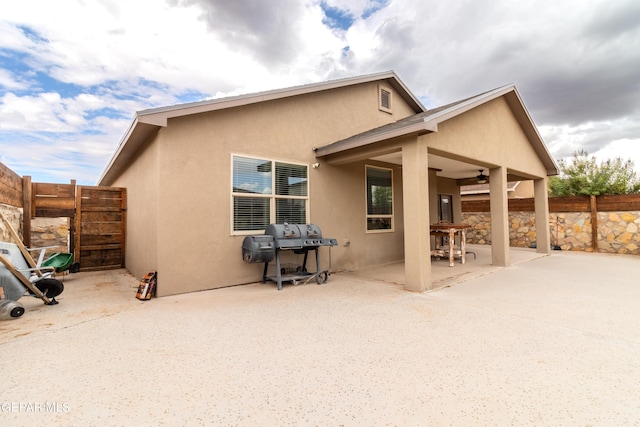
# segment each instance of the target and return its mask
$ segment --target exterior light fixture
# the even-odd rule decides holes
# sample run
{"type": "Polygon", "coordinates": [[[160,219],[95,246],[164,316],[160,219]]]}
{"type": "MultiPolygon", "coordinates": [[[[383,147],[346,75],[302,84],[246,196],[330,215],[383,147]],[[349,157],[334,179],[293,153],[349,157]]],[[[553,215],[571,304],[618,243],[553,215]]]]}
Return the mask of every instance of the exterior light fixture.
{"type": "Polygon", "coordinates": [[[479,184],[483,184],[487,183],[487,176],[483,174],[483,169],[479,170],[480,174],[476,177],[477,179],[477,183],[479,184]]]}

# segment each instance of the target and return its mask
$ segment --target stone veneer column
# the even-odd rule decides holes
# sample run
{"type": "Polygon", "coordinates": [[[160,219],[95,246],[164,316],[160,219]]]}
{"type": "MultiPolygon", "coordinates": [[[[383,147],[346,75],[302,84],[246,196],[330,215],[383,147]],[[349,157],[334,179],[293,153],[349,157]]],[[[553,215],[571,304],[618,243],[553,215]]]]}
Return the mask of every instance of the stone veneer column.
{"type": "Polygon", "coordinates": [[[548,189],[547,184],[547,177],[534,180],[534,197],[535,213],[536,235],[536,251],[539,253],[550,253],[550,242],[549,219],[548,189]]]}

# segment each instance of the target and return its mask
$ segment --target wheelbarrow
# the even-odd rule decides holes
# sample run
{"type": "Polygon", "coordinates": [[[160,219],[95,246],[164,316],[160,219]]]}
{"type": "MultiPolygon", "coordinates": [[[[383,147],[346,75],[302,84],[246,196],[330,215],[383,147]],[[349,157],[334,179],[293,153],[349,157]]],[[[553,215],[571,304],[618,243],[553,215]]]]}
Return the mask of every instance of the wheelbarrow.
{"type": "Polygon", "coordinates": [[[37,264],[32,258],[28,249],[24,246],[11,226],[0,213],[0,218],[12,236],[16,243],[0,242],[0,318],[16,318],[22,316],[25,310],[18,300],[27,294],[41,299],[47,306],[57,304],[55,297],[62,293],[64,286],[62,282],[53,278],[55,267],[41,266],[42,253],[37,264]]]}
{"type": "Polygon", "coordinates": [[[80,266],[78,262],[74,262],[73,254],[69,253],[55,253],[42,262],[42,265],[46,267],[53,267],[57,273],[63,273],[64,271],[68,271],[71,273],[75,273],[79,272],[80,266]]]}
{"type": "Polygon", "coordinates": [[[18,301],[22,296],[31,295],[41,299],[47,305],[53,305],[59,303],[55,299],[64,289],[63,283],[52,277],[55,273],[55,268],[42,266],[30,267],[18,245],[12,243],[0,242],[0,318],[7,317],[15,318],[24,315],[24,308],[18,301]]]}

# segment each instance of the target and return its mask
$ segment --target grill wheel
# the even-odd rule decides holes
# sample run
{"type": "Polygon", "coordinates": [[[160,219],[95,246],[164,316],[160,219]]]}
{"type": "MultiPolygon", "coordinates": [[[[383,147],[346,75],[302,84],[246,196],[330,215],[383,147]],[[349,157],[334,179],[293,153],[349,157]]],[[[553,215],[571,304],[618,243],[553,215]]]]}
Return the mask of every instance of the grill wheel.
{"type": "Polygon", "coordinates": [[[316,276],[316,280],[317,284],[326,284],[328,279],[328,272],[324,271],[323,272],[319,272],[316,276]]]}

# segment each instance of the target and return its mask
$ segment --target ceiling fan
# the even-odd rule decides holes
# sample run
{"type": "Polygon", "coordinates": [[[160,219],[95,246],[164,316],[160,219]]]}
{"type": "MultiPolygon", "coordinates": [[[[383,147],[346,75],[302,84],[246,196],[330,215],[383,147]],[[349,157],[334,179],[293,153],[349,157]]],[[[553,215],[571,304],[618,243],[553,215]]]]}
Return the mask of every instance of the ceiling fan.
{"type": "Polygon", "coordinates": [[[484,169],[480,169],[479,171],[480,173],[477,177],[476,175],[477,183],[479,184],[483,184],[487,183],[488,177],[489,176],[484,175],[483,170],[484,169]]]}

